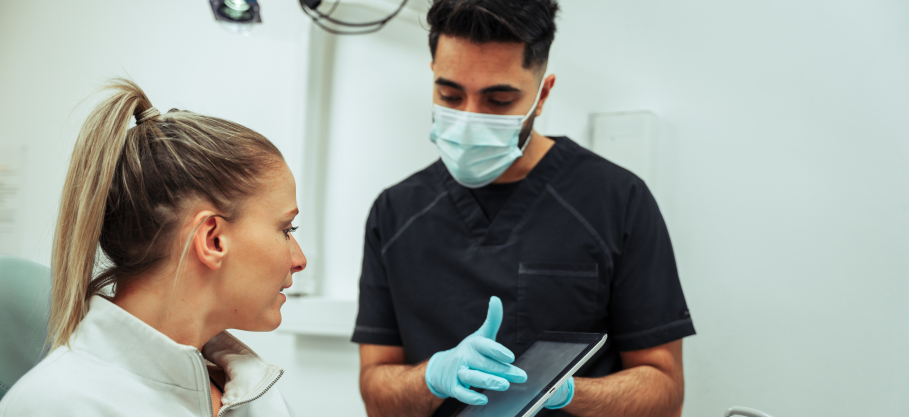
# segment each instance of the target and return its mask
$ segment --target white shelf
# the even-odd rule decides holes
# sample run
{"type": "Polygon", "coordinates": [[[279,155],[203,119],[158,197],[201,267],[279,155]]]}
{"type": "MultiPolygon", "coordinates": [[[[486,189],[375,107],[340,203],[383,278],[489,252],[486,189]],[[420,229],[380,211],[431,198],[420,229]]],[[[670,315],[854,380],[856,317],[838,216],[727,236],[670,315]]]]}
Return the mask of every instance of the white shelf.
{"type": "Polygon", "coordinates": [[[303,296],[305,297],[288,297],[287,301],[282,308],[282,323],[277,330],[278,332],[320,336],[344,337],[348,338],[352,336],[357,314],[357,302],[353,300],[303,296]]]}

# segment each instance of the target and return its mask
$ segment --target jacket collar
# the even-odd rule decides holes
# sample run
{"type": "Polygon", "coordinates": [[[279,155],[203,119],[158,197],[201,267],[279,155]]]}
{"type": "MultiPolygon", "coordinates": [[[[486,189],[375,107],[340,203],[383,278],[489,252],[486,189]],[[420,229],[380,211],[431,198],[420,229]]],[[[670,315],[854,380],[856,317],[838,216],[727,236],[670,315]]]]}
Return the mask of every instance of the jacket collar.
{"type": "Polygon", "coordinates": [[[89,312],[80,324],[69,344],[73,351],[87,353],[103,361],[145,378],[194,390],[204,390],[208,383],[207,379],[201,381],[200,374],[206,372],[203,357],[224,370],[227,377],[221,404],[226,405],[252,399],[272,386],[283,373],[283,369],[266,363],[248,347],[227,332],[222,332],[205,344],[201,352],[191,346],[179,344],[100,295],[91,299],[89,312]]]}

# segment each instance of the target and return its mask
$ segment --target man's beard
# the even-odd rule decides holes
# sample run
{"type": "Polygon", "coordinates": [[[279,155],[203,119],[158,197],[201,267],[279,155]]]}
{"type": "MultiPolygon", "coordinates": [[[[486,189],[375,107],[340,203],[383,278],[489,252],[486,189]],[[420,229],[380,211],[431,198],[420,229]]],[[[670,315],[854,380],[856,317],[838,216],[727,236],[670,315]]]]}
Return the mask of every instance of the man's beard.
{"type": "Polygon", "coordinates": [[[533,124],[536,116],[534,111],[525,123],[520,132],[519,137],[518,148],[523,150],[524,144],[528,141],[533,130],[533,124]]]}

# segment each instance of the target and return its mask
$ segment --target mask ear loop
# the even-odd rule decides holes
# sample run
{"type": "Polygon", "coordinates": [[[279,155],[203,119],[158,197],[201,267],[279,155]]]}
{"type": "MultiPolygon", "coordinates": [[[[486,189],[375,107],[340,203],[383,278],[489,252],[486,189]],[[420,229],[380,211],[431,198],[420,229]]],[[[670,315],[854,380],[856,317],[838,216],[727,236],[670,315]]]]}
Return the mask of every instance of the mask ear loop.
{"type": "MultiPolygon", "coordinates": [[[[534,102],[529,112],[523,117],[521,122],[523,127],[523,123],[536,111],[544,84],[545,84],[546,76],[544,76],[541,82],[534,102]]],[[[528,136],[524,144],[520,149],[522,154],[530,142],[532,135],[532,131],[528,136]]]]}
{"type": "MultiPolygon", "coordinates": [[[[542,89],[545,84],[546,76],[544,76],[541,82],[533,104],[527,114],[522,118],[521,122],[522,124],[535,112],[541,96],[542,89]]],[[[435,107],[436,105],[433,101],[433,97],[431,97],[430,102],[431,119],[434,123],[435,115],[435,107]]],[[[531,134],[520,149],[522,154],[530,142],[531,134]]],[[[434,91],[433,94],[434,97],[434,91]]]]}

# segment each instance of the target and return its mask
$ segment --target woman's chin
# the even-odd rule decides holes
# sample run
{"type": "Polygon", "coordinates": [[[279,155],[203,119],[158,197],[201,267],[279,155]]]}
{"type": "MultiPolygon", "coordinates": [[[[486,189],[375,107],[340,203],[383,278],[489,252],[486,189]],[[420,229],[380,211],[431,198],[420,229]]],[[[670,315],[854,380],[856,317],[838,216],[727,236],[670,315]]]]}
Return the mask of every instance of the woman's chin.
{"type": "Polygon", "coordinates": [[[276,330],[280,325],[282,321],[282,319],[280,315],[279,315],[275,323],[271,326],[270,326],[269,332],[272,331],[276,330]]]}
{"type": "Polygon", "coordinates": [[[275,330],[279,327],[282,322],[282,315],[280,309],[276,310],[272,316],[272,320],[270,320],[270,329],[266,331],[271,331],[275,330]]]}
{"type": "Polygon", "coordinates": [[[263,321],[256,331],[263,332],[270,332],[276,330],[280,325],[282,321],[282,317],[280,313],[281,312],[277,312],[276,317],[270,319],[266,321],[263,321]]]}
{"type": "Polygon", "coordinates": [[[275,330],[279,327],[282,322],[282,317],[280,309],[276,309],[268,314],[267,316],[263,317],[256,322],[254,328],[250,329],[239,329],[244,330],[258,332],[270,332],[275,330]]]}
{"type": "Polygon", "coordinates": [[[286,296],[283,294],[279,294],[276,298],[273,305],[261,315],[256,318],[251,323],[247,321],[247,328],[233,327],[239,330],[255,332],[268,332],[276,330],[282,322],[281,308],[286,300],[286,296]]]}

